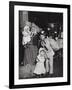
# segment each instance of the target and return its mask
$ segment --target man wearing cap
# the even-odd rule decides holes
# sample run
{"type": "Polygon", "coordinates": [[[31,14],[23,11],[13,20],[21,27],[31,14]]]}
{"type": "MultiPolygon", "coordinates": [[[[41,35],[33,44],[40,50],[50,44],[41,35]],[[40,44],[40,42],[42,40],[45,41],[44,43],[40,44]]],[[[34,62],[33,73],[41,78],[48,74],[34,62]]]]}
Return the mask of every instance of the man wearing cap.
{"type": "Polygon", "coordinates": [[[49,60],[50,61],[46,60],[46,71],[50,73],[51,74],[53,74],[53,58],[54,52],[51,46],[50,45],[49,39],[47,35],[47,38],[46,35],[44,31],[42,31],[40,37],[42,41],[41,40],[41,44],[46,50],[47,57],[49,60]],[[48,68],[49,66],[50,65],[50,71],[48,68]],[[48,66],[48,63],[49,61],[49,65],[48,66]]]}

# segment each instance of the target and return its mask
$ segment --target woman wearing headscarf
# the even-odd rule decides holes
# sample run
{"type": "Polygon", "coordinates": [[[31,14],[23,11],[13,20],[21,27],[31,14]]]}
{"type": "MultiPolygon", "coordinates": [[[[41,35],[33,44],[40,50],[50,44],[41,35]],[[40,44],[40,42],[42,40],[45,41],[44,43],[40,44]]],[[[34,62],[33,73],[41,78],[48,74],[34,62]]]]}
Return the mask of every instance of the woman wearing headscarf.
{"type": "Polygon", "coordinates": [[[37,54],[37,52],[38,50],[36,45],[33,45],[33,38],[31,30],[31,23],[30,22],[26,22],[26,24],[22,33],[23,33],[23,38],[22,43],[24,47],[24,65],[31,64],[29,65],[34,65],[37,54]]]}

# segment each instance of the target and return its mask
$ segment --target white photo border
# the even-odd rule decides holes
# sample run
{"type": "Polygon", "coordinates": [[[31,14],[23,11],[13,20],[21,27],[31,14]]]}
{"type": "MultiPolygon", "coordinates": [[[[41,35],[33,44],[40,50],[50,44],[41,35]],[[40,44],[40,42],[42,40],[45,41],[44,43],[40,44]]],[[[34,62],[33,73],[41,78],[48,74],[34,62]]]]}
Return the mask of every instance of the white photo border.
{"type": "Polygon", "coordinates": [[[67,82],[67,74],[68,76],[67,71],[67,51],[68,53],[67,48],[67,27],[68,29],[67,22],[68,22],[67,19],[67,8],[61,8],[47,7],[42,7],[28,6],[21,6],[17,5],[15,6],[14,7],[14,39],[15,37],[14,42],[14,85],[19,85],[32,84],[47,83],[52,83],[63,82],[67,82]],[[28,11],[34,11],[41,12],[39,11],[44,12],[52,12],[63,13],[63,56],[64,54],[63,59],[63,77],[45,78],[35,79],[37,78],[33,79],[35,78],[31,79],[19,79],[19,12],[20,10],[25,11],[23,10],[28,11]]]}

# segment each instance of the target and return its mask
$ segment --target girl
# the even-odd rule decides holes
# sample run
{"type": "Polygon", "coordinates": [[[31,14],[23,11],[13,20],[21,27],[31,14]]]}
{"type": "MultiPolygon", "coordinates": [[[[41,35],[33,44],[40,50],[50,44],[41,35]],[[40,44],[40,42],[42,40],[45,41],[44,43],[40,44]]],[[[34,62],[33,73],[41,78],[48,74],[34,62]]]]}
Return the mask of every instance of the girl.
{"type": "Polygon", "coordinates": [[[36,60],[37,62],[36,66],[35,67],[34,74],[39,75],[39,76],[46,73],[45,66],[44,68],[45,56],[45,49],[44,48],[40,48],[39,51],[39,53],[36,60]]]}

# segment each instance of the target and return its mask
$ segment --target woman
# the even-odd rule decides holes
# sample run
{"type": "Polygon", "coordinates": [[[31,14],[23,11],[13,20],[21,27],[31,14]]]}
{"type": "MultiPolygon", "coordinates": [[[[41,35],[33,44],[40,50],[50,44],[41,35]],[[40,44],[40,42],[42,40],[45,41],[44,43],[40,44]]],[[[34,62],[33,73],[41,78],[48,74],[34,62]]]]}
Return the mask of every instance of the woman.
{"type": "Polygon", "coordinates": [[[38,50],[36,45],[33,45],[33,36],[32,36],[32,32],[31,32],[31,23],[30,22],[26,22],[26,26],[24,27],[24,29],[22,33],[23,33],[23,40],[22,43],[24,45],[24,67],[25,65],[30,64],[30,65],[34,65],[35,62],[35,59],[36,59],[37,53],[38,50]],[[26,35],[27,35],[27,38],[26,38],[26,35]],[[25,35],[24,34],[25,34],[25,35]],[[25,37],[24,37],[25,36],[25,37]]]}
{"type": "Polygon", "coordinates": [[[28,78],[33,76],[33,72],[35,67],[34,63],[35,65],[35,61],[37,56],[37,50],[38,52],[37,46],[33,44],[33,40],[34,36],[32,35],[32,31],[31,30],[32,26],[30,22],[26,22],[26,24],[23,29],[22,34],[23,35],[22,40],[22,44],[24,48],[24,55],[23,62],[24,66],[20,67],[20,72],[19,70],[20,74],[19,73],[20,76],[18,77],[23,78],[28,78]]]}

